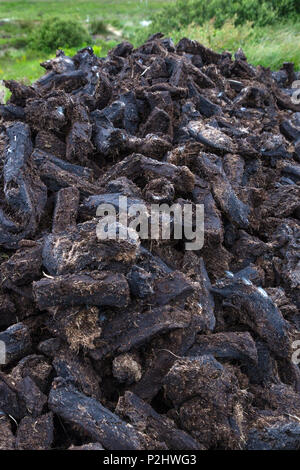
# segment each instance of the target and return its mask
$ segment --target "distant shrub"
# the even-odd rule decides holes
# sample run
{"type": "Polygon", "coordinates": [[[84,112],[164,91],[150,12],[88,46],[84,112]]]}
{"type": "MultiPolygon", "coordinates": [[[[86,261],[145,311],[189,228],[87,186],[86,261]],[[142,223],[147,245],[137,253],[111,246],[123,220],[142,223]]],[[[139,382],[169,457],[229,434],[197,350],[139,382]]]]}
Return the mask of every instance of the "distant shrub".
{"type": "Polygon", "coordinates": [[[90,31],[92,35],[102,35],[107,33],[107,29],[105,24],[103,20],[97,19],[90,23],[90,31]]]}
{"type": "Polygon", "coordinates": [[[27,32],[31,30],[32,28],[32,21],[23,19],[19,20],[17,20],[17,24],[18,24],[20,29],[27,32]]]}
{"type": "Polygon", "coordinates": [[[17,38],[13,38],[10,42],[10,45],[15,48],[17,49],[21,49],[26,47],[28,43],[28,38],[26,37],[15,37],[17,38]]]}
{"type": "Polygon", "coordinates": [[[70,20],[62,20],[58,18],[51,18],[46,21],[32,34],[31,41],[31,48],[34,49],[47,52],[52,52],[61,47],[66,47],[70,48],[82,45],[83,44],[91,42],[91,37],[83,26],[78,22],[70,20]]]}

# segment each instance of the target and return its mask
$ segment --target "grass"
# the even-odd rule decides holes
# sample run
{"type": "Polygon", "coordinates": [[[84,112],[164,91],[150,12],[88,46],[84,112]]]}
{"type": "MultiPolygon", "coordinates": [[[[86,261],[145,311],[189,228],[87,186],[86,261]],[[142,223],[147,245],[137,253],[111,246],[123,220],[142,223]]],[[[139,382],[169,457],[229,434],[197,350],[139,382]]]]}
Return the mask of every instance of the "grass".
{"type": "Polygon", "coordinates": [[[7,0],[1,0],[0,7],[0,18],[4,18],[31,22],[49,18],[55,16],[78,20],[91,21],[97,18],[111,21],[111,19],[121,25],[127,22],[133,23],[140,18],[141,20],[146,16],[154,12],[157,8],[161,8],[162,4],[168,3],[168,0],[163,1],[159,0],[94,0],[90,1],[82,0],[17,0],[13,1],[7,0]]]}
{"type": "MultiPolygon", "coordinates": [[[[58,16],[63,19],[79,20],[93,35],[93,44],[97,55],[105,56],[110,49],[123,39],[130,40],[136,46],[142,43],[151,31],[140,23],[146,21],[164,6],[175,0],[17,0],[0,0],[0,79],[12,79],[23,80],[29,83],[40,77],[44,72],[39,63],[53,56],[55,52],[49,54],[31,50],[28,40],[31,31],[47,18],[58,16]]],[[[262,27],[256,27],[249,23],[242,26],[236,27],[233,20],[226,22],[221,29],[215,29],[213,20],[201,26],[193,25],[167,33],[176,41],[185,36],[195,39],[218,51],[226,49],[234,52],[239,46],[243,47],[249,61],[256,65],[260,64],[273,69],[279,69],[284,61],[294,61],[297,70],[300,70],[300,50],[298,46],[300,39],[300,17],[298,21],[262,27]]],[[[65,52],[72,55],[76,52],[74,48],[65,52]]]]}
{"type": "Polygon", "coordinates": [[[273,70],[277,70],[281,67],[283,62],[294,62],[296,70],[300,71],[300,48],[296,45],[300,44],[300,21],[296,23],[289,23],[282,25],[266,27],[261,29],[254,33],[253,39],[249,41],[249,43],[245,44],[245,51],[249,58],[249,61],[256,65],[260,64],[273,70]]]}

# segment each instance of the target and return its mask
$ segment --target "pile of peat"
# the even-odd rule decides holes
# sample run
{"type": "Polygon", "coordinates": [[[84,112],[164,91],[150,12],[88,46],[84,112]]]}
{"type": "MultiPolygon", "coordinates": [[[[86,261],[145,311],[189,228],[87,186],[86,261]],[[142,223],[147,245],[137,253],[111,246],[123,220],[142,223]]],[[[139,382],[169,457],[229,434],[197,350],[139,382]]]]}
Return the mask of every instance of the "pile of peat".
{"type": "Polygon", "coordinates": [[[300,330],[300,251],[300,107],[292,98],[292,84],[299,76],[288,62],[277,72],[249,65],[241,49],[233,57],[228,53],[218,54],[187,38],[175,44],[158,33],[137,49],[125,41],[103,58],[96,57],[91,48],[82,49],[72,59],[59,50],[55,59],[42,63],[48,73],[30,87],[14,81],[4,82],[12,93],[8,104],[1,106],[0,151],[1,158],[0,243],[1,247],[0,342],[6,346],[6,364],[0,370],[0,448],[5,449],[200,449],[300,449],[300,377],[295,346],[300,330]],[[98,203],[111,203],[118,209],[119,195],[128,197],[128,204],[153,202],[205,204],[205,246],[199,251],[186,251],[184,240],[98,240],[96,233],[98,203]]]}

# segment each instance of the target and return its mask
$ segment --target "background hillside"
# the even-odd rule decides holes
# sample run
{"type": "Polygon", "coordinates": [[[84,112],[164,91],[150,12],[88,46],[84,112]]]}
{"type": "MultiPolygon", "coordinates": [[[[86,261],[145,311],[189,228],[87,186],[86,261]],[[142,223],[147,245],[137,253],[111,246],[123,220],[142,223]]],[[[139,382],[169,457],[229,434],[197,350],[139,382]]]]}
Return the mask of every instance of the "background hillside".
{"type": "Polygon", "coordinates": [[[226,49],[233,52],[242,46],[250,62],[279,69],[284,61],[293,61],[299,71],[300,65],[300,0],[241,0],[237,1],[219,0],[82,0],[0,0],[0,79],[7,78],[22,79],[32,82],[44,72],[39,63],[52,56],[58,47],[65,49],[67,53],[72,54],[78,49],[88,44],[93,46],[97,55],[104,56],[110,48],[124,39],[129,40],[136,46],[154,32],[160,31],[172,37],[176,41],[184,35],[197,40],[219,51],[226,49]]]}

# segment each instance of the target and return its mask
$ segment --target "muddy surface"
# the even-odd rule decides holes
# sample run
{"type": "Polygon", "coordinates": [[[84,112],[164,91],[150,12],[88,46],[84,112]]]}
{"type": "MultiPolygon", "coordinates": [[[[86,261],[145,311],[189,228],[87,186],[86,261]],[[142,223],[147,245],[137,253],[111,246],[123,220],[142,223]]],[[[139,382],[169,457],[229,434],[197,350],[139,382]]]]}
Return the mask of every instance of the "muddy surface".
{"type": "MultiPolygon", "coordinates": [[[[1,169],[0,194],[0,341],[6,346],[6,363],[0,366],[0,449],[104,449],[111,450],[300,449],[300,378],[296,340],[300,340],[300,105],[293,100],[292,83],[300,77],[288,63],[278,73],[248,64],[243,52],[218,54],[185,37],[177,45],[158,33],[137,49],[125,41],[112,50],[106,58],[97,58],[89,47],[68,58],[59,50],[56,57],[42,64],[47,73],[31,87],[11,80],[4,83],[12,92],[9,103],[0,106],[0,147],[1,169]],[[135,204],[154,204],[204,205],[204,247],[195,251],[185,250],[185,240],[165,239],[144,240],[128,229],[124,240],[102,240],[97,237],[97,206],[110,203],[117,213],[125,195],[129,208],[135,204]]],[[[126,228],[118,222],[117,230],[126,228]]]]}

